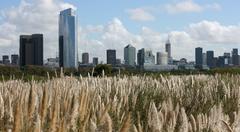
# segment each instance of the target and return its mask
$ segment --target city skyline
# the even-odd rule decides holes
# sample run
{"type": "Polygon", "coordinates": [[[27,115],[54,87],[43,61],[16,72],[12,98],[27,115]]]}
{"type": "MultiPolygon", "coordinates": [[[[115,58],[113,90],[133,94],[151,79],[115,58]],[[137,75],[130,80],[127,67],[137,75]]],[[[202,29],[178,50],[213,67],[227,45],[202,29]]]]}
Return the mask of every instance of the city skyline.
{"type": "Polygon", "coordinates": [[[40,33],[44,34],[44,59],[57,56],[58,48],[58,36],[56,31],[58,31],[58,16],[60,11],[72,7],[78,9],[79,25],[80,30],[78,35],[79,41],[78,56],[80,61],[82,52],[88,52],[91,58],[95,56],[99,56],[99,61],[106,61],[106,57],[105,50],[110,49],[117,49],[117,58],[123,59],[123,47],[128,44],[132,44],[138,50],[142,48],[153,50],[153,53],[164,51],[165,43],[169,34],[172,45],[172,57],[177,59],[186,58],[189,60],[194,60],[194,47],[201,47],[210,50],[214,50],[215,55],[218,56],[225,52],[229,51],[233,48],[239,48],[239,39],[240,31],[239,20],[237,16],[239,2],[215,1],[184,0],[160,1],[152,1],[128,2],[124,0],[120,2],[108,1],[93,5],[89,2],[68,0],[34,0],[36,1],[26,0],[22,1],[18,0],[14,0],[10,2],[6,1],[1,2],[0,11],[1,9],[0,22],[0,55],[19,53],[18,52],[19,47],[17,42],[20,34],[27,34],[40,33]],[[116,5],[120,7],[115,9],[116,5]],[[100,6],[105,5],[105,7],[100,6]]]}

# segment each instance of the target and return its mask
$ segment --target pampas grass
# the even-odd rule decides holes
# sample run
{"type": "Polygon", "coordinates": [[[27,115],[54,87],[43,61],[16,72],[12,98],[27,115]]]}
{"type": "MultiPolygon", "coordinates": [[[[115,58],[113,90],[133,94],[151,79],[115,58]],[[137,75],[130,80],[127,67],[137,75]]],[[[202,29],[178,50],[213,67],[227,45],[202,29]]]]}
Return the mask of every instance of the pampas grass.
{"type": "Polygon", "coordinates": [[[116,132],[114,131],[125,132],[131,131],[138,132],[160,132],[177,131],[182,132],[219,131],[240,132],[240,88],[240,75],[218,75],[212,76],[206,75],[174,76],[161,76],[157,78],[146,76],[125,76],[107,77],[103,71],[103,77],[92,77],[91,73],[87,78],[81,77],[65,77],[62,73],[59,78],[53,78],[43,82],[41,81],[37,82],[33,80],[28,82],[20,80],[12,80],[0,82],[0,131],[9,131],[18,132],[25,131],[48,132],[66,132],[70,131],[79,132],[96,132],[100,131],[109,132],[116,132]]]}

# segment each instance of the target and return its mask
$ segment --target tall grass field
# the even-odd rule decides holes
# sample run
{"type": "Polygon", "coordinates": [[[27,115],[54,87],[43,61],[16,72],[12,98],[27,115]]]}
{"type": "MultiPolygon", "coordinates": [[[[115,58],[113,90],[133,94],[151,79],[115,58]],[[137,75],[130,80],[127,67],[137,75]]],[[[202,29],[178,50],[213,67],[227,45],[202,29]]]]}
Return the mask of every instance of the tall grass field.
{"type": "Polygon", "coordinates": [[[240,75],[226,75],[216,75],[212,76],[208,75],[170,76],[162,76],[155,78],[149,76],[101,77],[64,77],[49,79],[46,81],[31,81],[27,82],[13,79],[0,82],[0,131],[3,132],[82,132],[240,132],[240,75]]]}

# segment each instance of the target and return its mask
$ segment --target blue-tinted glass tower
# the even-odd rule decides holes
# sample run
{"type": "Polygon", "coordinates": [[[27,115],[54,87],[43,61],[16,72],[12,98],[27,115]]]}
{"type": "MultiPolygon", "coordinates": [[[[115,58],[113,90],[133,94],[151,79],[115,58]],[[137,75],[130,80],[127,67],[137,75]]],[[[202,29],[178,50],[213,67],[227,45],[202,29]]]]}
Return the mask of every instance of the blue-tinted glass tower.
{"type": "Polygon", "coordinates": [[[60,67],[69,68],[77,68],[78,66],[78,26],[78,21],[76,11],[70,8],[60,12],[59,23],[59,63],[60,67]]]}

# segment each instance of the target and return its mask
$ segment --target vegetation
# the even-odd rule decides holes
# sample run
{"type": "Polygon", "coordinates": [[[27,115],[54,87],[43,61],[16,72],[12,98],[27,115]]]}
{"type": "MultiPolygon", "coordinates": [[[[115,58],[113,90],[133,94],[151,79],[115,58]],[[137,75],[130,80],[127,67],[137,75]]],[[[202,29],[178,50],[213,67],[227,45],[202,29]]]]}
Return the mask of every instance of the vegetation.
{"type": "Polygon", "coordinates": [[[223,131],[236,132],[240,132],[240,91],[239,87],[240,83],[240,75],[221,74],[213,75],[186,75],[178,76],[172,75],[155,77],[147,76],[118,76],[108,77],[103,75],[102,77],[95,77],[89,76],[85,78],[81,77],[66,76],[62,73],[60,77],[51,79],[49,74],[45,81],[36,81],[34,80],[26,82],[22,80],[11,79],[7,81],[0,82],[0,131],[7,131],[24,132],[29,131],[40,132],[42,131],[47,132],[58,131],[63,132],[67,131],[106,132],[116,131],[123,132],[148,132],[146,131],[155,132],[198,132],[202,131],[211,132],[218,132],[223,131]]]}

